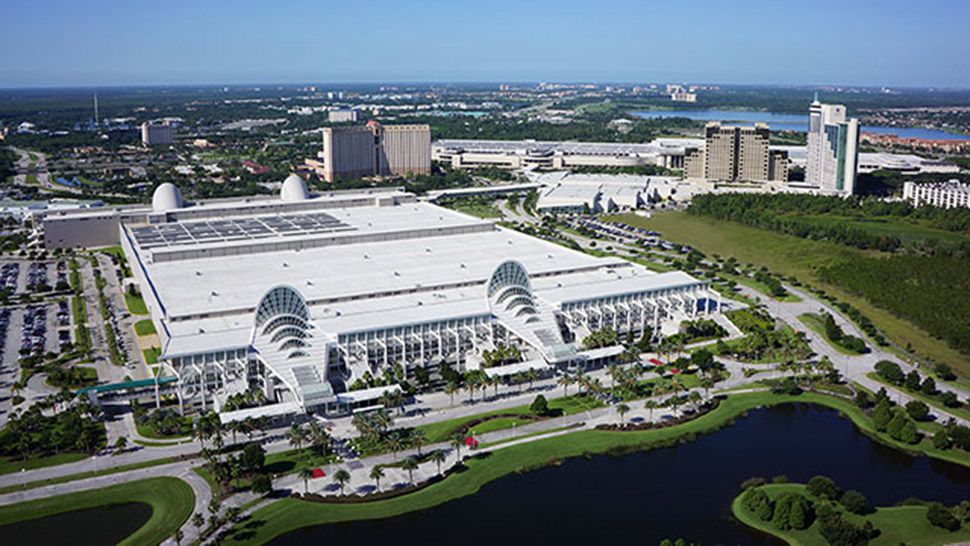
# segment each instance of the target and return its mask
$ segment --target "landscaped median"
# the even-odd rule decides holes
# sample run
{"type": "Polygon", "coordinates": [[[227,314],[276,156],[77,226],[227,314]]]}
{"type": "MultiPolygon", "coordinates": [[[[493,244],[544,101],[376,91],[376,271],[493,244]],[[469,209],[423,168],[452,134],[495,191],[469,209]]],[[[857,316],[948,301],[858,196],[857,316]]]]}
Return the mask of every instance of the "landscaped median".
{"type": "Polygon", "coordinates": [[[103,506],[136,503],[148,504],[153,512],[148,522],[120,543],[126,545],[158,544],[168,538],[188,520],[194,509],[195,496],[190,486],[177,478],[159,477],[125,483],[99,489],[78,492],[0,507],[0,526],[54,515],[67,512],[103,506]]]}
{"type": "Polygon", "coordinates": [[[970,467],[970,454],[934,451],[931,445],[908,446],[876,434],[868,417],[848,400],[812,393],[791,396],[760,392],[733,395],[723,400],[716,409],[684,424],[663,428],[640,431],[615,432],[586,430],[511,446],[496,450],[486,457],[466,460],[467,469],[411,494],[391,499],[355,504],[328,504],[307,502],[291,498],[280,500],[261,509],[232,529],[226,542],[245,543],[264,543],[276,537],[299,528],[340,522],[386,518],[428,508],[475,493],[484,485],[510,473],[526,471],[566,458],[598,453],[620,453],[654,448],[692,440],[696,435],[716,431],[751,409],[788,403],[813,403],[836,409],[848,417],[863,431],[891,445],[912,451],[917,450],[970,467]]]}

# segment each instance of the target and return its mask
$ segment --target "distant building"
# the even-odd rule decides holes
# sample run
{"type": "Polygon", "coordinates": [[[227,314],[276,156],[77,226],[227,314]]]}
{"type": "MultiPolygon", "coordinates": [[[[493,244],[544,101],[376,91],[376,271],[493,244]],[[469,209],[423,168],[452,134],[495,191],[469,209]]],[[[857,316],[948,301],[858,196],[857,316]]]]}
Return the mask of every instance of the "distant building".
{"type": "Polygon", "coordinates": [[[954,179],[943,183],[931,183],[921,184],[913,182],[905,182],[903,188],[903,197],[915,207],[927,205],[943,208],[970,207],[970,185],[954,179]]]}
{"type": "Polygon", "coordinates": [[[358,111],[353,109],[337,109],[328,111],[328,121],[332,123],[352,123],[358,121],[358,111]]]}
{"type": "Polygon", "coordinates": [[[807,142],[807,158],[805,176],[806,185],[816,187],[823,192],[847,195],[854,194],[858,163],[859,124],[857,119],[846,119],[846,106],[823,104],[816,99],[810,106],[807,142]]]}
{"type": "Polygon", "coordinates": [[[141,136],[142,144],[147,146],[170,145],[174,143],[175,129],[170,123],[166,122],[162,123],[148,122],[144,122],[141,126],[141,136]]]}
{"type": "Polygon", "coordinates": [[[695,103],[697,99],[697,94],[690,92],[685,92],[675,92],[670,94],[670,100],[677,102],[682,102],[695,103]]]}
{"type": "Polygon", "coordinates": [[[687,178],[735,182],[754,182],[783,181],[787,180],[787,153],[779,150],[770,150],[770,130],[766,124],[757,124],[753,126],[728,126],[715,122],[709,122],[705,128],[704,149],[689,149],[685,151],[684,164],[687,178]]]}
{"type": "Polygon", "coordinates": [[[394,125],[384,126],[373,121],[365,126],[329,127],[323,129],[323,149],[321,156],[323,167],[323,176],[328,182],[343,177],[350,178],[381,175],[430,174],[431,153],[430,130],[429,125],[394,125]]]}

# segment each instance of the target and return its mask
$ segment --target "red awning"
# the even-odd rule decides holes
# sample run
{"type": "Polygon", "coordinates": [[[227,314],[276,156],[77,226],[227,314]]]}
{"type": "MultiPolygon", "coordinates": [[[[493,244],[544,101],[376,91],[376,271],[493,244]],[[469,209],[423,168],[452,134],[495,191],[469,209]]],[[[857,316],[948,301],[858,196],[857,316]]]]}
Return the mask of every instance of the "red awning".
{"type": "Polygon", "coordinates": [[[467,436],[465,439],[465,445],[469,447],[475,447],[480,443],[472,436],[467,436]]]}
{"type": "Polygon", "coordinates": [[[325,472],[320,468],[315,468],[311,470],[311,475],[313,479],[321,478],[326,476],[325,472]]]}
{"type": "Polygon", "coordinates": [[[661,361],[655,358],[651,358],[650,357],[649,362],[656,366],[664,366],[665,364],[661,361]]]}

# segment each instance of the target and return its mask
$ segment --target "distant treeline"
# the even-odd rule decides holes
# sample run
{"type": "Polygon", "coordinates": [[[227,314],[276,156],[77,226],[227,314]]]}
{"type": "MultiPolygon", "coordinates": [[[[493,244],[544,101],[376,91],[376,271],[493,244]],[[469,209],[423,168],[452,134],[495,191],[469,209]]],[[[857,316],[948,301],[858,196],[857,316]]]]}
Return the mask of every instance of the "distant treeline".
{"type": "Polygon", "coordinates": [[[915,208],[904,202],[887,202],[869,199],[783,194],[709,194],[695,197],[689,209],[689,213],[733,221],[798,237],[816,240],[824,240],[861,249],[874,249],[886,252],[906,251],[923,254],[970,257],[970,238],[959,241],[927,236],[916,229],[916,225],[954,233],[970,234],[970,208],[943,209],[932,207],[915,208]],[[854,220],[897,220],[897,232],[906,233],[905,240],[895,235],[883,233],[847,223],[846,218],[854,220]],[[912,232],[906,232],[906,225],[914,226],[912,232]]]}

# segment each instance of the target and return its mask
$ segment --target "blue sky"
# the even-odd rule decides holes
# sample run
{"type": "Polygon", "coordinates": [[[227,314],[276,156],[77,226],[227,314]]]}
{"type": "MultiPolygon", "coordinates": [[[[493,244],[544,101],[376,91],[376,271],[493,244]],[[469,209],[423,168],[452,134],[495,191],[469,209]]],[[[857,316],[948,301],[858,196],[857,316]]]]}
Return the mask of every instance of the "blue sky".
{"type": "Polygon", "coordinates": [[[626,82],[679,81],[730,83],[819,84],[970,87],[970,1],[962,0],[796,0],[687,0],[487,1],[365,0],[271,1],[177,0],[3,0],[4,41],[0,54],[0,87],[83,85],[428,81],[571,81],[626,82]]]}

